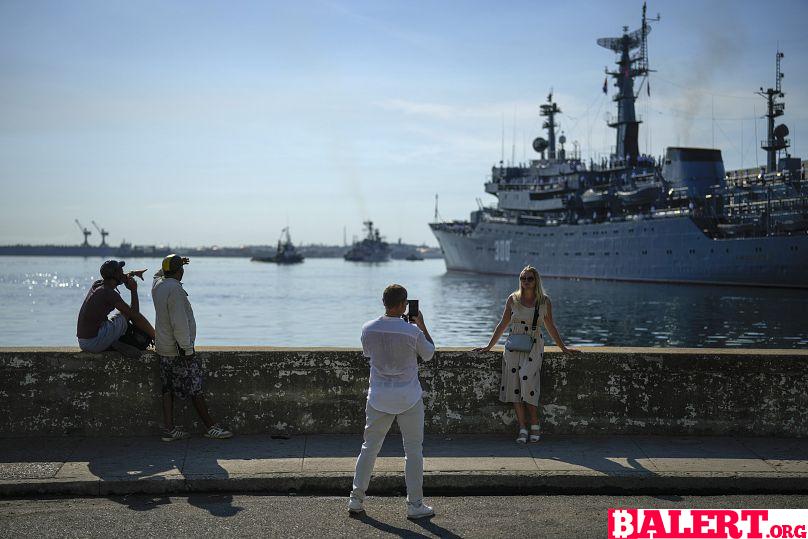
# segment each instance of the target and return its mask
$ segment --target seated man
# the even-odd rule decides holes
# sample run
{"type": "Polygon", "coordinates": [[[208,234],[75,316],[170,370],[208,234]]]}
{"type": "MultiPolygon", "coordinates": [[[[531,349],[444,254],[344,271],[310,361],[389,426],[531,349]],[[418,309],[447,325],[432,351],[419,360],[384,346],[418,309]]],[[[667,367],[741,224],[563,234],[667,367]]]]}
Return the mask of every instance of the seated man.
{"type": "Polygon", "coordinates": [[[80,349],[89,352],[103,352],[111,348],[127,330],[129,320],[153,339],[155,335],[154,329],[148,321],[139,311],[139,305],[135,275],[142,279],[142,272],[133,272],[125,275],[122,269],[124,261],[108,260],[101,265],[100,272],[102,279],[93,283],[83,303],[78,316],[77,329],[77,336],[80,349]],[[125,303],[116,288],[122,284],[131,292],[131,300],[129,306],[125,303]],[[118,312],[108,319],[109,313],[115,308],[118,312]]]}

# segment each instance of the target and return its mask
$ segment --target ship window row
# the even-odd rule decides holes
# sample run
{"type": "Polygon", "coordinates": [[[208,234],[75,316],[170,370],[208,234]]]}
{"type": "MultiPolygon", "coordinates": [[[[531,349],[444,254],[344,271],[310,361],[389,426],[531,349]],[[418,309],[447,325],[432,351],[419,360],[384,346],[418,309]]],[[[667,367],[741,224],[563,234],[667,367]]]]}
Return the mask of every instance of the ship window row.
{"type": "MultiPolygon", "coordinates": [[[[586,255],[589,256],[597,256],[597,253],[593,252],[587,252],[586,255]]],[[[575,251],[574,256],[582,256],[583,252],[576,252],[575,251]]],[[[563,252],[564,256],[570,256],[570,252],[563,252]]],[[[605,257],[606,256],[610,256],[610,252],[604,252],[605,257]]],[[[618,256],[620,252],[615,252],[614,255],[618,256]]],[[[556,256],[556,252],[552,252],[552,256],[556,256]]],[[[539,254],[537,253],[530,253],[533,254],[539,254]]]]}

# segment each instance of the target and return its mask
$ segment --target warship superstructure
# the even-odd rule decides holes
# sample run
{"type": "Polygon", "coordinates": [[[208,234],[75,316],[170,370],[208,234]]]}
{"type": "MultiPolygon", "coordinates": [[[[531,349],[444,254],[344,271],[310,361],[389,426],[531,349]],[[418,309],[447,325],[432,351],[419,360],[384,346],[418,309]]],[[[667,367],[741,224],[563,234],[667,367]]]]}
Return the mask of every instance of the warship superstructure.
{"type": "Polygon", "coordinates": [[[498,197],[497,205],[474,210],[468,221],[435,222],[430,225],[442,249],[447,269],[496,274],[517,274],[526,263],[535,265],[543,275],[556,277],[808,288],[808,186],[805,181],[805,162],[788,154],[788,127],[774,122],[784,111],[780,64],[784,54],[777,50],[775,87],[758,92],[767,102],[768,137],[760,143],[767,154],[766,167],[726,172],[720,150],[711,148],[668,147],[662,160],[639,153],[639,120],[635,112],[635,79],[647,77],[649,21],[644,4],[641,28],[630,33],[625,26],[621,37],[598,39],[597,44],[618,54],[617,69],[606,73],[615,80],[617,115],[607,124],[616,130],[615,152],[606,160],[584,162],[577,149],[567,155],[564,136],[556,137],[556,116],[562,112],[551,93],[539,109],[548,138],[535,138],[532,148],[541,156],[522,166],[492,166],[490,181],[485,183],[485,192],[498,197]]]}
{"type": "Polygon", "coordinates": [[[365,221],[364,224],[367,231],[367,235],[363,240],[355,242],[351,248],[344,256],[345,261],[362,262],[384,262],[390,260],[390,248],[387,242],[383,240],[378,229],[374,228],[372,221],[365,221]]]}

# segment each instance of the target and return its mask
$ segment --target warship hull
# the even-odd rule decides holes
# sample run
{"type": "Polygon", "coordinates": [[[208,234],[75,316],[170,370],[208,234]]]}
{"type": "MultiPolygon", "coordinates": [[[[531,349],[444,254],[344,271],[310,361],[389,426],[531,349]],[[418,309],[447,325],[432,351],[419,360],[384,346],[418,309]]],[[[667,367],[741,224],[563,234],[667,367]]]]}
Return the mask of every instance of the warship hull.
{"type": "Polygon", "coordinates": [[[749,238],[710,238],[687,216],[608,223],[549,226],[541,227],[508,223],[484,222],[473,228],[467,223],[465,228],[436,222],[430,225],[442,249],[447,270],[494,274],[517,275],[525,265],[532,264],[544,276],[552,277],[678,283],[808,288],[808,235],[776,236],[749,238]]]}

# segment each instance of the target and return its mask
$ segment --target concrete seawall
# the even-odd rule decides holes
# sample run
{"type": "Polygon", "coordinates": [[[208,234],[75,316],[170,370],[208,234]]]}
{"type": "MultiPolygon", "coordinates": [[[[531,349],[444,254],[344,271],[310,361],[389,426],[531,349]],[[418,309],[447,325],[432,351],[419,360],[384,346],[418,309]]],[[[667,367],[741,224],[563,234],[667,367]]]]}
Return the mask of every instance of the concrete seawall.
{"type": "MultiPolygon", "coordinates": [[[[544,360],[541,385],[542,421],[544,432],[562,434],[679,434],[808,437],[808,351],[627,348],[595,348],[576,356],[564,356],[550,346],[544,360]]],[[[146,353],[134,360],[115,353],[89,354],[70,349],[0,348],[0,436],[80,435],[85,436],[128,436],[156,434],[160,426],[159,374],[156,356],[146,353]]],[[[368,366],[358,350],[341,349],[201,348],[199,354],[207,373],[205,390],[213,416],[239,433],[360,433],[363,425],[368,366]]],[[[515,418],[509,406],[498,402],[501,353],[473,354],[463,350],[443,349],[420,369],[425,393],[427,431],[431,433],[483,433],[512,432],[515,418]]],[[[178,404],[177,422],[197,431],[202,428],[188,405],[178,404]]]]}

